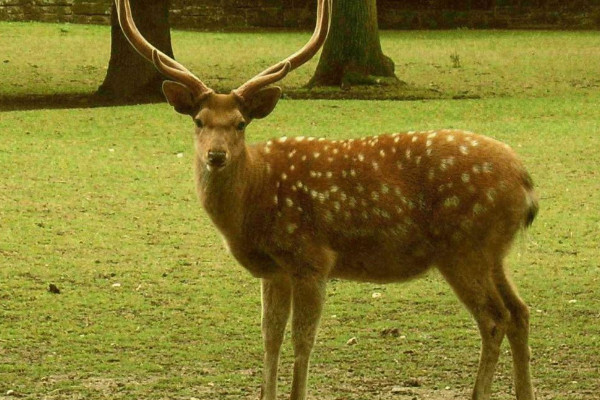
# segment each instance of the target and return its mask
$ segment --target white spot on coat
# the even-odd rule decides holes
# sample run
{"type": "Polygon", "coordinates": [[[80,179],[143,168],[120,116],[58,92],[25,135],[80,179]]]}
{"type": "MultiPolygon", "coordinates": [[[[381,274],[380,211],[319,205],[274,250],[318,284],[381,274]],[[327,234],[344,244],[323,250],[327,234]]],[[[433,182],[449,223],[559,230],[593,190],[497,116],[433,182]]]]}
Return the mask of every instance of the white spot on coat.
{"type": "Polygon", "coordinates": [[[287,232],[290,234],[294,233],[298,227],[297,224],[291,223],[287,225],[287,232]]]}
{"type": "Polygon", "coordinates": [[[333,215],[331,211],[330,210],[326,210],[324,214],[325,220],[328,222],[333,222],[333,215]]]}
{"type": "Polygon", "coordinates": [[[485,211],[485,207],[482,205],[478,203],[475,203],[473,206],[473,213],[476,215],[478,215],[484,212],[485,211]]]}
{"type": "Polygon", "coordinates": [[[338,201],[334,201],[333,204],[334,209],[337,213],[338,212],[341,210],[341,205],[338,201]]]}
{"type": "Polygon", "coordinates": [[[453,207],[458,207],[459,203],[460,205],[460,200],[456,195],[445,199],[444,202],[444,206],[448,208],[453,207]]]}

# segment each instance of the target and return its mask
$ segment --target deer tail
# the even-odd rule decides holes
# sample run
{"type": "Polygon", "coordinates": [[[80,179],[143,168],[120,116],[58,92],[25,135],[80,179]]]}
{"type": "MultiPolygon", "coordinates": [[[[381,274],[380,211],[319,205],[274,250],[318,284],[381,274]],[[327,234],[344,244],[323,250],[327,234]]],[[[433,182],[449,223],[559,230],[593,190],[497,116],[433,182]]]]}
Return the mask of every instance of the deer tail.
{"type": "Polygon", "coordinates": [[[539,210],[539,200],[537,195],[534,189],[534,184],[532,179],[530,175],[524,170],[522,179],[523,181],[523,187],[526,193],[527,205],[527,212],[525,216],[524,225],[525,229],[526,228],[530,227],[535,219],[537,214],[539,210]]]}

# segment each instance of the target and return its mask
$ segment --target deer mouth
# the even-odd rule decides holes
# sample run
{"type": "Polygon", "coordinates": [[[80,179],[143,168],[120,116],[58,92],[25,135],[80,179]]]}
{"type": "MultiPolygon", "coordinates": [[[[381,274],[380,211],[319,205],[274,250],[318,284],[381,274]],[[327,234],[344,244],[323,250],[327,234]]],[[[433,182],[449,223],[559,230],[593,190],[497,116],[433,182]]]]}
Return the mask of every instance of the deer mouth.
{"type": "Polygon", "coordinates": [[[206,164],[208,171],[217,171],[222,169],[226,166],[228,159],[227,152],[223,151],[214,151],[212,150],[207,153],[206,164]]]}

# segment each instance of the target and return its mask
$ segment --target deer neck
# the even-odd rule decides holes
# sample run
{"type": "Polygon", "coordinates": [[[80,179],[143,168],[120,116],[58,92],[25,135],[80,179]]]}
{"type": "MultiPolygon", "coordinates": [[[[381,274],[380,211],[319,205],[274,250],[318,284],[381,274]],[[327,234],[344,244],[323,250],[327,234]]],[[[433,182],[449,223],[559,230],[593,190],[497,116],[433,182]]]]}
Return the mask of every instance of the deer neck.
{"type": "Polygon", "coordinates": [[[215,224],[226,237],[240,237],[248,205],[253,203],[251,198],[255,188],[259,187],[260,177],[255,165],[255,158],[250,148],[245,147],[241,154],[224,169],[219,171],[209,171],[204,164],[196,159],[196,178],[198,195],[203,206],[215,224]]]}

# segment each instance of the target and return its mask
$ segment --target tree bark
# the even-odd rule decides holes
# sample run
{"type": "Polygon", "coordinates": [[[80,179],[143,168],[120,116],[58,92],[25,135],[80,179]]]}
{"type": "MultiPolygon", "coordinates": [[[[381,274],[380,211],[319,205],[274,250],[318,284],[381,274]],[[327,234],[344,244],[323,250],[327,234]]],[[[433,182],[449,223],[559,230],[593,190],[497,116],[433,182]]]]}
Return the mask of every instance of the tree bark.
{"type": "MultiPolygon", "coordinates": [[[[113,3],[111,11],[111,54],[107,74],[97,93],[100,95],[115,99],[124,99],[143,98],[152,99],[161,96],[161,84],[164,79],[160,73],[154,68],[153,64],[145,59],[135,51],[124,36],[119,25],[115,6],[113,3]]],[[[149,42],[169,56],[173,57],[168,17],[170,0],[130,0],[134,21],[140,32],[149,42]]]]}
{"type": "Polygon", "coordinates": [[[340,86],[358,84],[372,84],[377,83],[377,77],[387,77],[395,79],[393,60],[383,54],[380,43],[377,17],[376,0],[334,0],[332,8],[332,19],[329,33],[326,41],[316,70],[308,86],[340,86]]]}

